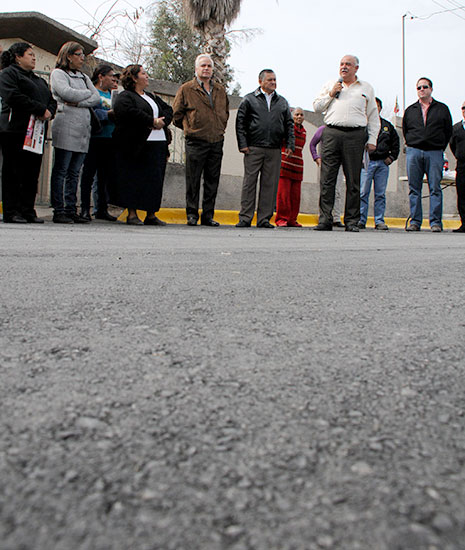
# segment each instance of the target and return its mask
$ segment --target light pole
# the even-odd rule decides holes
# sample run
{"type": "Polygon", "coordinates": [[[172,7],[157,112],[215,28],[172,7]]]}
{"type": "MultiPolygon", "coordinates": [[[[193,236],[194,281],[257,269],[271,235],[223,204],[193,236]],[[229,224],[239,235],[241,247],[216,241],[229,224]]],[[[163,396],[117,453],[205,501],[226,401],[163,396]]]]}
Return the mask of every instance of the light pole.
{"type": "Polygon", "coordinates": [[[403,114],[405,111],[405,91],[406,87],[405,82],[405,19],[407,15],[407,13],[403,15],[402,16],[402,98],[403,114]]]}

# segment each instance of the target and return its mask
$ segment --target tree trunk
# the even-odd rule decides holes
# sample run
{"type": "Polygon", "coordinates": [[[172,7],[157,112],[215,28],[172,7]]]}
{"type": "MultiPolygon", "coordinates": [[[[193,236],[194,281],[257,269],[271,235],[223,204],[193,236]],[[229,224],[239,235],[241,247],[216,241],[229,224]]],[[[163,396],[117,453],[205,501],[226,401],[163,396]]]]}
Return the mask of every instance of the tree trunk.
{"type": "Polygon", "coordinates": [[[214,62],[214,75],[217,81],[226,86],[225,75],[225,60],[227,55],[224,25],[220,24],[213,20],[210,20],[204,24],[201,31],[205,41],[205,53],[208,53],[212,58],[214,62]]]}

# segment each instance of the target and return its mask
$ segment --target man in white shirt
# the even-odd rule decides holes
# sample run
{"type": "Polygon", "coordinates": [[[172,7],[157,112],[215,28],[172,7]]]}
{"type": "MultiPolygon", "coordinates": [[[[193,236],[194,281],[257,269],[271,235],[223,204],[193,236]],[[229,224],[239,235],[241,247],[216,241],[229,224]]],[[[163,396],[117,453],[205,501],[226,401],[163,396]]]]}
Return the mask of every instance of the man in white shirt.
{"type": "Polygon", "coordinates": [[[346,180],[346,199],[344,221],[346,231],[359,232],[358,225],[360,218],[360,178],[362,166],[363,154],[365,147],[369,153],[375,151],[380,125],[374,90],[371,85],[358,79],[356,75],[359,67],[359,59],[352,55],[346,55],[340,61],[340,80],[327,82],[313,104],[315,112],[323,113],[326,126],[323,132],[321,146],[320,211],[319,223],[314,229],[322,231],[332,230],[335,187],[339,168],[342,164],[346,180]]]}

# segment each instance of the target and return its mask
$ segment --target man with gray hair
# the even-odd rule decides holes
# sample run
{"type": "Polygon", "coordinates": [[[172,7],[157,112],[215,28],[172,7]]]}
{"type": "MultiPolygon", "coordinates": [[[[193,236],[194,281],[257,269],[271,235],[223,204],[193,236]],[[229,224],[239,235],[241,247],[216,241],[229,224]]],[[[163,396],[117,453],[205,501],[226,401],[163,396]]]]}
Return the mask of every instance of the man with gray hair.
{"type": "Polygon", "coordinates": [[[331,231],[333,226],[332,210],[334,205],[335,188],[339,167],[342,165],[346,180],[346,200],[344,218],[345,230],[357,232],[360,219],[360,183],[363,155],[365,149],[370,153],[375,152],[380,123],[374,91],[371,85],[358,79],[356,75],[359,67],[358,57],[346,54],[340,61],[340,78],[327,83],[313,103],[315,112],[324,114],[324,122],[327,126],[323,131],[321,145],[320,210],[319,224],[314,228],[321,231],[331,231]]]}
{"type": "Polygon", "coordinates": [[[199,218],[199,201],[200,185],[202,174],[204,183],[203,194],[201,224],[213,227],[220,225],[214,218],[214,211],[223,154],[224,135],[229,115],[229,102],[224,86],[212,80],[214,64],[212,58],[207,54],[200,54],[195,60],[195,76],[192,80],[183,84],[178,90],[173,105],[173,121],[175,126],[184,130],[185,140],[186,162],[185,172],[186,182],[186,203],[187,225],[196,226],[199,218]]]}

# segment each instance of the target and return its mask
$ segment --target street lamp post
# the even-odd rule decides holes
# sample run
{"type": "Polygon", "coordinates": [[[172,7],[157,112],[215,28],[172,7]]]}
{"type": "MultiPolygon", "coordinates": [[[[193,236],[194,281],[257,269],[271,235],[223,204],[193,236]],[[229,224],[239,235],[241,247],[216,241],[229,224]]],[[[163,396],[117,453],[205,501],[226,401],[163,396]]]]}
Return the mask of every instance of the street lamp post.
{"type": "Polygon", "coordinates": [[[402,88],[403,108],[403,112],[405,112],[405,91],[406,87],[405,82],[405,19],[407,15],[408,14],[404,14],[403,16],[402,14],[402,88]]]}

